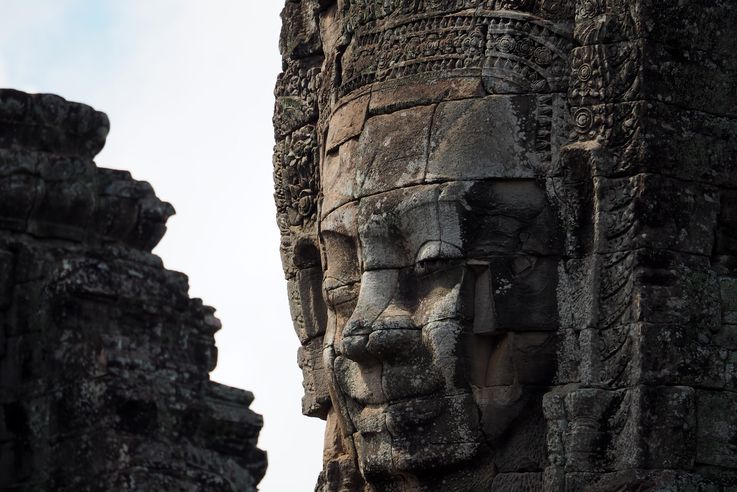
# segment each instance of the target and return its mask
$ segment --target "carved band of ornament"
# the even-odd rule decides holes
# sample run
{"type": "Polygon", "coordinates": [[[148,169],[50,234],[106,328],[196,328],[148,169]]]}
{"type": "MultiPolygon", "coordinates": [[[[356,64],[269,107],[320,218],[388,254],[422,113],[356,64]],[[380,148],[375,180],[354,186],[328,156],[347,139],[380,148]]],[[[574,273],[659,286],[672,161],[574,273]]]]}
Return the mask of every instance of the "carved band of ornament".
{"type": "Polygon", "coordinates": [[[284,149],[276,151],[275,174],[275,198],[278,212],[286,217],[287,223],[291,226],[298,226],[313,219],[316,213],[317,197],[317,183],[319,183],[319,173],[316,156],[317,150],[317,139],[314,127],[309,125],[290,134],[283,143],[284,149]]]}
{"type": "Polygon", "coordinates": [[[535,144],[535,150],[543,153],[545,162],[552,163],[552,144],[551,140],[553,133],[553,119],[554,115],[553,100],[553,95],[547,94],[539,96],[539,104],[537,114],[537,124],[535,144]]]}
{"type": "Polygon", "coordinates": [[[589,81],[592,77],[593,69],[591,65],[587,63],[582,63],[576,71],[576,75],[578,80],[584,82],[589,81]]]}
{"type": "Polygon", "coordinates": [[[306,100],[313,100],[317,89],[317,79],[320,73],[320,69],[316,67],[308,68],[302,67],[295,63],[290,63],[285,70],[280,76],[276,89],[275,97],[299,97],[306,100]]]}
{"type": "Polygon", "coordinates": [[[569,76],[568,57],[571,47],[570,33],[563,32],[551,23],[530,15],[513,12],[476,12],[421,19],[358,33],[344,59],[343,85],[339,89],[339,96],[343,97],[370,84],[426,73],[432,73],[442,78],[487,76],[504,80],[513,86],[531,92],[551,92],[565,90],[569,76]]]}
{"type": "Polygon", "coordinates": [[[587,135],[592,129],[594,121],[594,116],[592,110],[589,108],[579,108],[574,111],[574,115],[573,119],[576,130],[580,135],[587,135]]]}
{"type": "Polygon", "coordinates": [[[643,46],[639,43],[622,42],[613,44],[586,46],[573,49],[571,55],[572,78],[569,93],[570,102],[575,105],[591,105],[612,102],[633,101],[641,98],[642,92],[642,74],[645,63],[643,56],[643,46]]]}
{"type": "Polygon", "coordinates": [[[570,0],[365,0],[351,5],[349,12],[350,18],[354,19],[358,27],[370,25],[378,21],[389,22],[397,18],[410,17],[414,18],[424,15],[438,16],[451,14],[467,9],[497,11],[516,11],[528,13],[545,12],[549,14],[555,14],[569,11],[570,0]]]}
{"type": "Polygon", "coordinates": [[[576,15],[580,17],[587,18],[592,18],[599,14],[601,7],[601,0],[584,0],[578,2],[577,7],[576,15]]]}
{"type": "Polygon", "coordinates": [[[572,107],[573,122],[576,134],[571,137],[578,141],[598,140],[606,143],[612,150],[628,147],[639,133],[641,114],[642,107],[641,103],[631,102],[632,103],[602,104],[576,107],[572,107]]]}

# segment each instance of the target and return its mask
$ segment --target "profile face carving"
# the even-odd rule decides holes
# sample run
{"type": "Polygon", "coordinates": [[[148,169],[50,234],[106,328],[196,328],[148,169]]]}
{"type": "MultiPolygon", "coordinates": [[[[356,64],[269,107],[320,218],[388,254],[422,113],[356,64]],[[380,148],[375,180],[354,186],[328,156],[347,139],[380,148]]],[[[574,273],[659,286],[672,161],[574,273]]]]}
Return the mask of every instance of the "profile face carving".
{"type": "Polygon", "coordinates": [[[323,289],[328,309],[328,325],[324,343],[324,361],[332,376],[331,396],[345,432],[353,437],[361,473],[369,480],[472,462],[482,456],[502,456],[495,466],[505,466],[503,447],[515,446],[507,432],[514,421],[517,434],[542,449],[544,436],[538,398],[555,373],[555,333],[558,325],[556,293],[560,238],[556,214],[536,173],[535,152],[525,152],[525,121],[518,117],[521,106],[536,104],[534,97],[489,96],[475,101],[424,106],[369,118],[360,136],[325,156],[322,172],[322,209],[319,227],[323,259],[323,289]]]}

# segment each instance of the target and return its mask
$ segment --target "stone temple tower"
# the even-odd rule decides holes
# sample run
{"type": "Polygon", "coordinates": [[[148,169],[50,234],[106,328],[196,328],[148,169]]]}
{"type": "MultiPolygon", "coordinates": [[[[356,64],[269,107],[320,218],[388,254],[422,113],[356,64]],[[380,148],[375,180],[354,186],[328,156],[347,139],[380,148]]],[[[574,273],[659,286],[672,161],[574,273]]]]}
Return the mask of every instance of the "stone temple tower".
{"type": "Polygon", "coordinates": [[[149,183],[134,181],[127,172],[98,168],[92,158],[102,149],[109,126],[106,115],[54,95],[32,95],[5,89],[0,90],[0,489],[10,491],[254,491],[266,468],[266,454],[255,446],[263,419],[248,409],[254,395],[209,381],[217,356],[213,335],[220,327],[213,309],[188,296],[187,276],[164,269],[161,260],[150,252],[164,235],[166,219],[174,213],[172,206],[157,199],[149,183]]]}
{"type": "Polygon", "coordinates": [[[276,86],[274,167],[281,249],[304,378],[303,413],[326,420],[324,468],[318,479],[319,491],[737,491],[737,36],[737,2],[720,0],[286,0],[282,16],[283,71],[276,86]]]}

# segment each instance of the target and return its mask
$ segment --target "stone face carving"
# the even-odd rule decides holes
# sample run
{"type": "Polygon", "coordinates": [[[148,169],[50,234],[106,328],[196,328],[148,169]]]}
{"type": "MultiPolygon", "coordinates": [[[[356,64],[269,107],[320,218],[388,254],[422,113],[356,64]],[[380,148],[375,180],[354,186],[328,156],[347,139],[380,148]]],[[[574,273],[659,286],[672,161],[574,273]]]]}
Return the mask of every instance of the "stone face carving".
{"type": "Polygon", "coordinates": [[[217,350],[212,335],[221,327],[212,309],[189,297],[186,275],[166,270],[151,250],[164,235],[166,221],[174,212],[172,206],[157,199],[149,183],[134,181],[128,172],[97,168],[92,159],[103,147],[109,126],[106,115],[53,95],[32,95],[5,89],[0,91],[0,398],[0,486],[1,490],[78,491],[105,490],[198,490],[231,491],[254,490],[265,472],[266,456],[255,446],[263,419],[248,409],[254,395],[212,382],[207,375],[215,367],[217,350]]]}
{"type": "Polygon", "coordinates": [[[518,426],[541,426],[542,415],[523,417],[536,386],[548,385],[554,372],[556,313],[555,298],[558,249],[555,222],[542,189],[532,180],[456,181],[388,189],[365,197],[333,211],[321,220],[321,236],[326,258],[325,288],[328,308],[328,329],[325,342],[325,360],[334,373],[337,409],[352,426],[361,470],[366,479],[384,479],[394,474],[422,471],[466,462],[484,453],[519,419],[518,426]]]}
{"type": "Polygon", "coordinates": [[[285,69],[276,90],[276,195],[317,197],[298,221],[286,207],[279,209],[283,257],[305,380],[304,414],[326,419],[325,464],[317,490],[567,490],[726,490],[737,486],[736,458],[727,444],[734,433],[731,304],[734,260],[730,237],[736,156],[733,99],[737,45],[714,31],[717,25],[726,30],[737,17],[733,3],[714,0],[696,10],[678,2],[606,0],[392,0],[340,1],[286,1],[281,45],[285,69]],[[311,173],[296,195],[283,178],[303,154],[302,135],[310,134],[311,173]]]}

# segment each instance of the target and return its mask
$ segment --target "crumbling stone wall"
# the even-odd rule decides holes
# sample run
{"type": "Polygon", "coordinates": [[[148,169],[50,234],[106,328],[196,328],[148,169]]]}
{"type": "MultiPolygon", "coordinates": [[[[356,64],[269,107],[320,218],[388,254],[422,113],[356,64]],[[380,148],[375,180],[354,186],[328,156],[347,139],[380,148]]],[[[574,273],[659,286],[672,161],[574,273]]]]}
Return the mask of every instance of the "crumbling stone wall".
{"type": "Polygon", "coordinates": [[[87,106],[68,102],[54,95],[31,95],[11,90],[0,90],[0,353],[0,489],[5,490],[93,491],[98,490],[187,490],[232,491],[255,490],[266,469],[265,453],[255,447],[263,419],[248,409],[254,395],[210,381],[208,374],[215,367],[217,352],[212,335],[221,327],[212,309],[189,297],[186,275],[164,269],[161,260],[150,252],[166,231],[165,222],[174,212],[172,206],[159,200],[148,183],[133,180],[128,172],[97,168],[92,159],[103,147],[109,126],[107,117],[87,106]]]}
{"type": "Polygon", "coordinates": [[[281,42],[284,70],[276,86],[275,183],[283,258],[305,383],[304,414],[328,420],[320,490],[603,490],[729,491],[737,487],[735,388],[735,206],[737,39],[730,34],[737,22],[737,5],[729,1],[599,0],[287,0],[281,42]]]}

